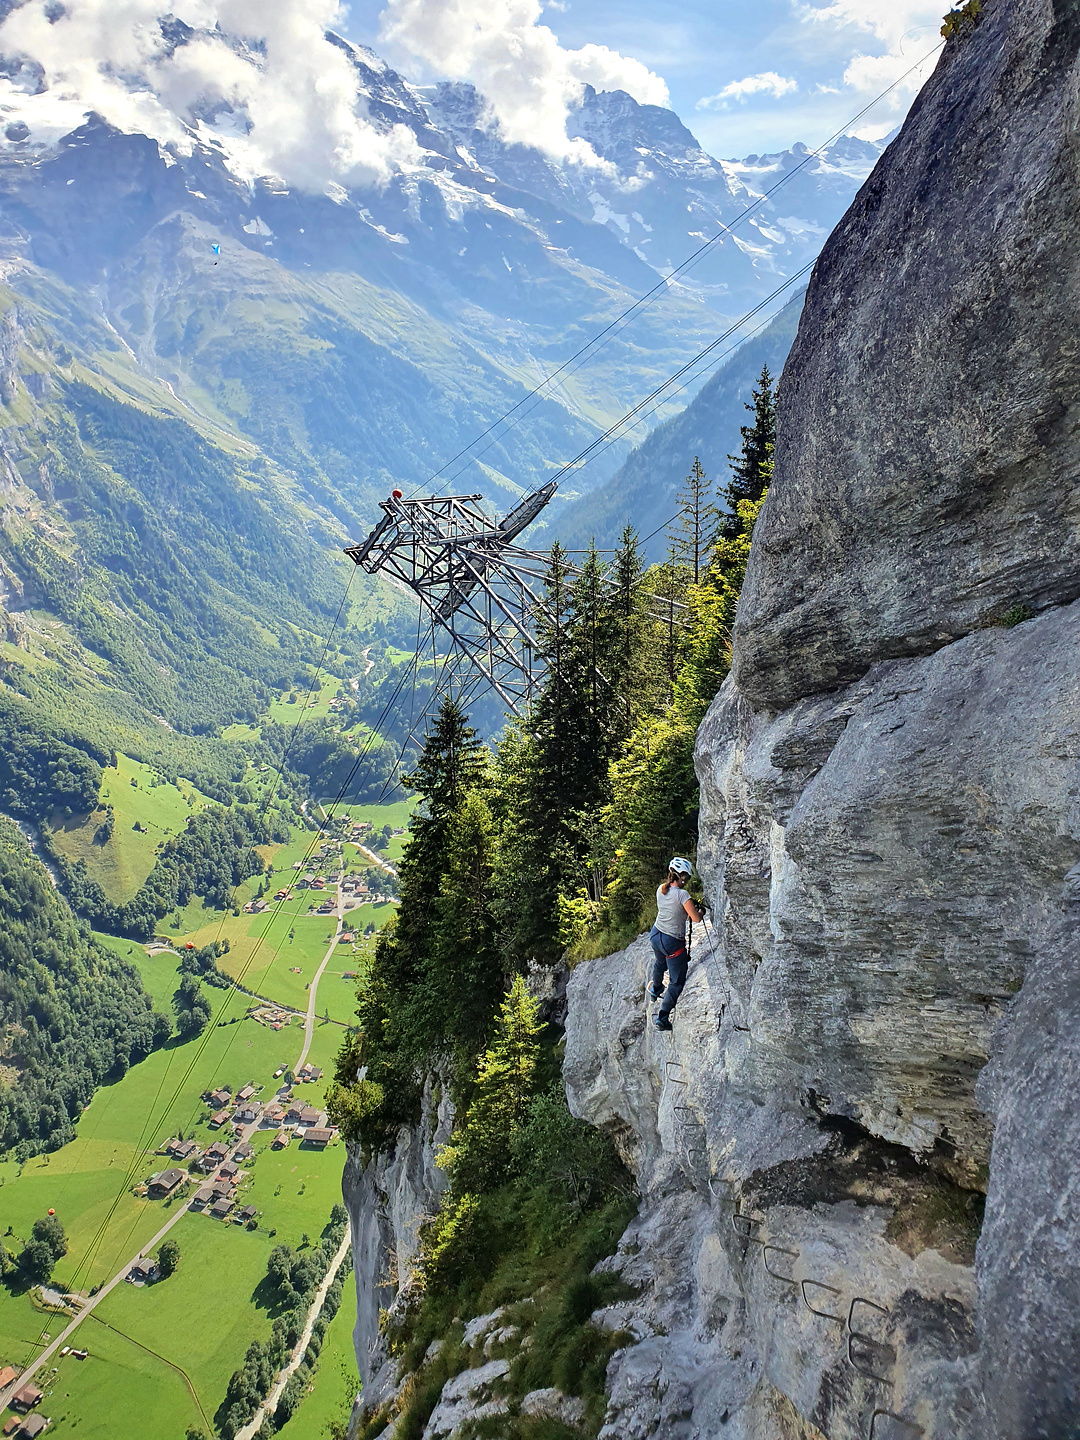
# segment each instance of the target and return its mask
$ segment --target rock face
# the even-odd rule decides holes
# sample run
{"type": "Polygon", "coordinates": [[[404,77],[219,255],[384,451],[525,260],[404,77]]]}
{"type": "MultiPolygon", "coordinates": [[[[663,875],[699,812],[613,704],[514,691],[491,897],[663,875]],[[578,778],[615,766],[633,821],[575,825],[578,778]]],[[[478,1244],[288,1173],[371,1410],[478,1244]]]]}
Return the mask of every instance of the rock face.
{"type": "Polygon", "coordinates": [[[394,1148],[369,1160],[350,1150],[343,1177],[343,1198],[349,1211],[358,1305],[354,1342],[366,1409],[375,1410],[393,1391],[397,1381],[396,1366],[388,1359],[379,1324],[380,1311],[405,1302],[418,1246],[420,1223],[436,1211],[447,1178],[435,1165],[435,1156],[450,1134],[454,1114],[449,1100],[428,1082],[419,1126],[400,1128],[394,1148]]]}
{"type": "Polygon", "coordinates": [[[601,1440],[804,1440],[824,1434],[834,1440],[864,1438],[875,1409],[886,1409],[942,1440],[977,1440],[983,1433],[973,1421],[974,1286],[970,1228],[938,1224],[933,1246],[925,1243],[933,1209],[957,1204],[955,1186],[926,1173],[903,1147],[878,1141],[853,1127],[830,1127],[810,1102],[778,1087],[765,1076],[755,1025],[747,1034],[735,977],[707,941],[698,944],[671,1038],[642,1023],[648,948],[644,938],[622,953],[578,967],[571,975],[564,1078],[573,1112],[617,1135],[638,1177],[643,1205],[612,1260],[602,1263],[640,1291],[638,1298],[594,1316],[594,1322],[633,1333],[638,1343],[616,1353],[608,1370],[611,1398],[601,1440]]]}
{"type": "Polygon", "coordinates": [[[698,858],[717,932],[699,935],[671,1036],[646,1023],[647,941],[576,968],[568,981],[564,1079],[573,1113],[612,1132],[638,1179],[642,1207],[609,1261],[638,1294],[595,1315],[592,1322],[635,1337],[610,1363],[606,1440],[1076,1440],[1080,1404],[1080,580],[1080,231],[1080,4],[1073,0],[989,0],[947,45],[937,72],[821,258],[783,384],[777,473],[757,529],[734,637],[732,674],[699,729],[696,760],[702,795],[698,858]]]}
{"type": "Polygon", "coordinates": [[[1080,281],[1077,52],[1080,13],[1070,0],[985,0],[977,26],[950,42],[903,128],[822,251],[783,380],[775,484],[755,533],[756,556],[740,604],[733,672],[741,692],[756,708],[784,709],[799,698],[854,680],[881,659],[927,653],[1019,605],[1038,611],[1080,595],[1080,508],[1073,478],[1080,463],[1080,348],[1075,317],[1080,281]]]}
{"type": "Polygon", "coordinates": [[[733,672],[698,733],[699,863],[720,933],[691,976],[671,1038],[643,1026],[644,942],[571,975],[565,1076],[574,1111],[617,1134],[640,1179],[643,1209],[612,1263],[642,1291],[623,1318],[642,1339],[612,1360],[607,1437],[868,1437],[885,1440],[1067,1440],[1080,1416],[1080,971],[1080,345],[1075,318],[1079,303],[1080,5],[990,0],[947,46],[935,76],[821,257],[783,381],[776,477],[759,522],[734,636],[733,672]]]}

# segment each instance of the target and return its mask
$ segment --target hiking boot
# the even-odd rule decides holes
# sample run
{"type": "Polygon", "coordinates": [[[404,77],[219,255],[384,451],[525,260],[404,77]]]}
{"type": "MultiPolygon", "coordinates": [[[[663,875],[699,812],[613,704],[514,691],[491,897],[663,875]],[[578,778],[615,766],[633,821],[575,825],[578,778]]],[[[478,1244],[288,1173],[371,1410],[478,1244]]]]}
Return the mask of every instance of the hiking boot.
{"type": "Polygon", "coordinates": [[[665,987],[662,986],[658,989],[650,982],[647,988],[647,994],[650,999],[654,1001],[659,1001],[665,992],[665,987]]]}
{"type": "Polygon", "coordinates": [[[658,1030],[669,1032],[674,1030],[668,1015],[662,1014],[658,1014],[654,1017],[653,1024],[658,1030]]]}

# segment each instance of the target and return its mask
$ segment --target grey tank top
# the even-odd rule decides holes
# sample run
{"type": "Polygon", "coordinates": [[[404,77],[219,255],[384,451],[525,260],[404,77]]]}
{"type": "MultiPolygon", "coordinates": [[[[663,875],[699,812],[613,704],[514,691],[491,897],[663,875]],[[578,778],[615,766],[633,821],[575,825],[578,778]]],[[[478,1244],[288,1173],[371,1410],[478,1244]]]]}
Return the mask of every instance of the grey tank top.
{"type": "Polygon", "coordinates": [[[672,885],[665,896],[661,885],[657,890],[656,895],[658,912],[655,926],[665,935],[680,938],[685,936],[687,914],[683,906],[688,896],[687,891],[672,885]]]}

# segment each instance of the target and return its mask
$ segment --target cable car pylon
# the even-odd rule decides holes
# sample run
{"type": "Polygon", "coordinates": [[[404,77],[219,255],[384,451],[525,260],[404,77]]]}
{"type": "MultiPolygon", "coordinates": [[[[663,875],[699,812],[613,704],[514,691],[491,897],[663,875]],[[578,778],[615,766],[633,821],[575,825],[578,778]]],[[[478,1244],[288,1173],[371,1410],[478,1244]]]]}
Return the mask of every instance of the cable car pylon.
{"type": "Polygon", "coordinates": [[[346,548],[344,553],[371,575],[378,574],[409,589],[418,598],[423,611],[449,636],[453,647],[476,670],[514,714],[523,715],[546,667],[533,651],[536,619],[546,612],[542,583],[551,556],[515,546],[513,541],[540,515],[558,487],[552,480],[526,497],[498,523],[481,508],[482,494],[407,498],[397,489],[379,505],[385,514],[362,543],[346,548]]]}

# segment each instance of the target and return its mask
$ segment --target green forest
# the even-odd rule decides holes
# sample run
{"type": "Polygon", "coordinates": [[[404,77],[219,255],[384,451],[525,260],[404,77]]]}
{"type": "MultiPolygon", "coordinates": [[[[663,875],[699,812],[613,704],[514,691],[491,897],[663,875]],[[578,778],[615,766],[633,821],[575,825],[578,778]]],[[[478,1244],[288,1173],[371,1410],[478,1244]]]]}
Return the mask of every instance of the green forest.
{"type": "Polygon", "coordinates": [[[135,970],[118,956],[96,944],[56,892],[22,836],[10,822],[0,820],[0,1010],[5,1018],[0,1043],[0,1148],[13,1150],[20,1161],[42,1147],[53,1149],[72,1138],[74,1122],[105,1077],[119,1076],[170,1034],[169,1019],[153,1012],[135,970]]]}
{"type": "Polygon", "coordinates": [[[506,1305],[533,1343],[516,1341],[512,1391],[553,1384],[585,1401],[593,1434],[603,1411],[603,1370],[617,1341],[584,1325],[615,1284],[590,1275],[597,1260],[612,1250],[633,1209],[633,1186],[608,1139],[570,1116],[559,1080],[559,1035],[524,982],[531,965],[549,966],[617,949],[653,921],[654,890],[672,853],[695,854],[697,806],[693,751],[696,728],[727,673],[734,617],[755,521],[771,476],[775,423],[771,377],[763,372],[720,510],[713,484],[695,460],[686,483],[667,563],[645,568],[630,530],[607,571],[593,551],[573,571],[559,545],[552,548],[545,584],[547,614],[539,637],[548,675],[528,714],[487,747],[454,700],[444,699],[408,783],[420,796],[400,870],[402,906],[377,940],[374,964],[358,999],[358,1028],[343,1048],[328,1107],[347,1138],[370,1154],[393,1143],[398,1126],[420,1120],[426,1087],[449,1088],[457,1119],[439,1161],[449,1180],[440,1211],[424,1231],[418,1298],[393,1322],[389,1338],[407,1370],[421,1368],[396,1434],[419,1435],[446,1378],[455,1372],[455,1319],[506,1305]],[[430,1340],[445,1338],[436,1360],[422,1362],[430,1340]]]}

